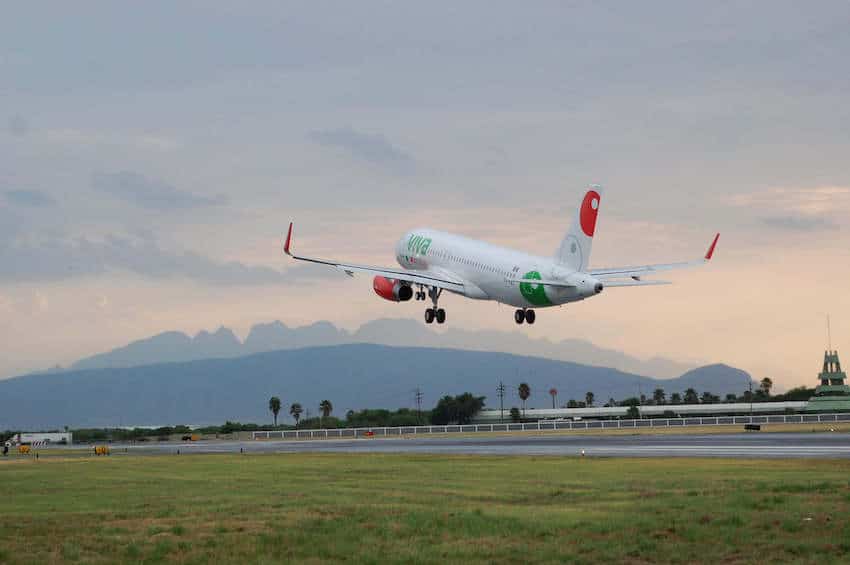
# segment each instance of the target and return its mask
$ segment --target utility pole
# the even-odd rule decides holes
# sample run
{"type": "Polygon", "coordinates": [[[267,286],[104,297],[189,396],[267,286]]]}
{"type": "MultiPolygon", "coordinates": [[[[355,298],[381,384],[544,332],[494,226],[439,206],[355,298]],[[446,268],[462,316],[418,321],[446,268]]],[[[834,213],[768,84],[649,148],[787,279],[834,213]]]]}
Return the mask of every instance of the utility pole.
{"type": "Polygon", "coordinates": [[[638,410],[639,414],[639,418],[643,419],[642,418],[642,387],[639,381],[638,386],[639,394],[638,398],[639,404],[638,410]]]}
{"type": "Polygon", "coordinates": [[[749,382],[750,404],[750,419],[751,417],[750,423],[752,423],[753,409],[753,401],[752,384],[752,380],[750,377],[749,382]]]}
{"type": "Polygon", "coordinates": [[[497,393],[500,399],[500,423],[504,423],[504,410],[503,401],[505,394],[505,386],[501,380],[497,389],[497,393]]]}
{"type": "Polygon", "coordinates": [[[418,386],[415,390],[415,397],[417,408],[417,415],[418,423],[420,424],[422,423],[421,414],[421,410],[422,400],[424,395],[418,386]]]}

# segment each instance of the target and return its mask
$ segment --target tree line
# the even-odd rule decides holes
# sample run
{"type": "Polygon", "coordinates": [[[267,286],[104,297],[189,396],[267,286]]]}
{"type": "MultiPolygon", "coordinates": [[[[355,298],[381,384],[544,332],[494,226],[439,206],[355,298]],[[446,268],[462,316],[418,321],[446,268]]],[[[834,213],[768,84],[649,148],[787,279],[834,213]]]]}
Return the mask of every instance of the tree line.
{"type": "MultiPolygon", "coordinates": [[[[333,403],[326,399],[318,403],[318,416],[302,418],[305,408],[299,401],[291,403],[288,411],[298,429],[388,427],[426,425],[465,424],[471,422],[477,412],[484,408],[486,397],[465,393],[454,396],[448,395],[441,397],[433,408],[424,410],[400,409],[396,410],[376,409],[349,410],[342,419],[333,416],[333,403]]],[[[814,395],[814,388],[797,387],[783,394],[772,394],[772,379],[766,378],[760,381],[754,390],[747,389],[740,394],[727,394],[723,399],[707,390],[701,393],[690,387],[682,393],[674,392],[668,396],[662,387],[655,388],[650,396],[641,395],[620,400],[610,398],[603,406],[628,406],[627,417],[639,417],[639,406],[747,402],[806,401],[814,395]]],[[[151,438],[165,439],[175,435],[193,434],[229,434],[241,431],[255,431],[268,429],[268,425],[227,421],[223,425],[192,428],[182,425],[153,428],[82,428],[72,430],[75,441],[85,442],[102,441],[141,441],[151,438]]],[[[513,406],[506,410],[511,421],[521,421],[532,393],[530,385],[524,382],[517,386],[516,393],[523,408],[513,406]]],[[[279,425],[278,418],[284,406],[279,396],[271,396],[267,404],[276,429],[290,429],[294,426],[279,425]]],[[[563,406],[569,408],[593,407],[596,401],[594,392],[588,391],[582,400],[570,398],[563,406]]],[[[551,387],[548,391],[554,408],[557,404],[557,390],[551,387]]],[[[4,441],[18,432],[8,430],[0,433],[0,440],[4,441]]]]}
{"type": "MultiPolygon", "coordinates": [[[[303,410],[301,404],[296,402],[291,405],[290,412],[296,422],[296,427],[314,428],[323,427],[371,427],[421,425],[425,424],[442,425],[451,423],[464,424],[469,423],[477,412],[484,408],[486,396],[477,397],[468,392],[455,396],[448,395],[441,398],[433,409],[424,411],[401,409],[396,411],[382,410],[363,410],[359,412],[349,411],[343,420],[331,417],[332,403],[325,399],[318,405],[322,416],[302,421],[300,417],[303,410]]],[[[643,394],[620,400],[609,398],[603,407],[629,407],[628,413],[636,417],[639,406],[728,403],[807,400],[815,393],[813,388],[799,387],[778,395],[771,395],[773,380],[767,377],[760,380],[754,390],[747,389],[740,394],[728,393],[723,399],[709,391],[699,392],[691,387],[682,392],[673,392],[668,399],[667,392],[661,387],[655,388],[649,397],[643,394]]],[[[526,381],[517,386],[516,393],[522,408],[512,407],[507,411],[513,421],[519,421],[524,418],[528,400],[532,397],[532,389],[526,381]]],[[[563,408],[577,408],[594,407],[596,400],[594,392],[588,390],[582,399],[571,398],[563,404],[563,408]]],[[[271,397],[268,408],[273,412],[275,427],[281,406],[279,397],[271,397]]],[[[554,408],[556,408],[558,391],[553,387],[548,390],[554,408]]]]}
{"type": "MultiPolygon", "coordinates": [[[[650,397],[644,394],[620,400],[610,399],[602,406],[607,407],[641,405],[663,405],[755,402],[807,400],[814,394],[814,388],[802,387],[795,388],[783,394],[771,395],[773,384],[772,379],[766,377],[759,382],[754,390],[747,389],[740,394],[729,393],[725,395],[723,399],[709,391],[699,392],[693,388],[689,388],[682,392],[674,392],[668,397],[666,391],[662,387],[655,388],[650,397]]],[[[593,407],[596,401],[595,394],[591,391],[587,391],[583,399],[570,398],[562,407],[567,408],[578,408],[593,407]]],[[[522,383],[518,386],[517,394],[522,404],[522,410],[525,411],[527,401],[531,396],[531,387],[526,383],[522,383]]],[[[556,408],[557,389],[552,388],[547,392],[552,398],[552,407],[556,408]]]]}
{"type": "MultiPolygon", "coordinates": [[[[451,423],[467,423],[485,406],[485,397],[466,392],[456,396],[448,395],[441,398],[433,409],[424,411],[420,410],[401,409],[394,411],[382,409],[366,409],[359,411],[349,410],[343,419],[332,417],[333,405],[330,400],[323,400],[318,404],[320,417],[301,419],[304,409],[300,402],[293,402],[288,410],[294,420],[296,428],[304,428],[375,427],[431,424],[440,425],[451,423]]],[[[268,402],[268,408],[273,417],[274,427],[278,427],[278,416],[282,408],[282,403],[279,397],[273,395],[268,402]]]]}

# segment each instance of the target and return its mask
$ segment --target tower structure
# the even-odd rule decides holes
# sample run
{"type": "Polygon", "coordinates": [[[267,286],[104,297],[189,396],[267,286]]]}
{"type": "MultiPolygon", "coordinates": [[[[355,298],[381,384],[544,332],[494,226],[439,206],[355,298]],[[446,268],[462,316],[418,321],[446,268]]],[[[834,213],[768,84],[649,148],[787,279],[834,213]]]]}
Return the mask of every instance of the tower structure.
{"type": "Polygon", "coordinates": [[[818,376],[819,384],[815,390],[815,394],[808,402],[806,411],[850,411],[850,387],[846,383],[846,373],[842,370],[837,350],[827,350],[824,355],[823,368],[818,376]]]}

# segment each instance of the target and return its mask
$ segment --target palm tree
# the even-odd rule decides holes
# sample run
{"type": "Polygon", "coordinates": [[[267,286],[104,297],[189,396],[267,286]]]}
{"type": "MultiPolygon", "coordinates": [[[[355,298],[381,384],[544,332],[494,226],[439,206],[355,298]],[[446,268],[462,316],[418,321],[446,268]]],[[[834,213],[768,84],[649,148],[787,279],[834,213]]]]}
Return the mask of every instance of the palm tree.
{"type": "Polygon", "coordinates": [[[773,385],[772,380],[768,377],[764,377],[760,382],[760,389],[764,392],[765,396],[770,397],[770,391],[773,385]]]}
{"type": "Polygon", "coordinates": [[[274,426],[277,427],[277,418],[281,408],[281,402],[280,398],[276,396],[272,396],[269,400],[269,410],[273,413],[274,419],[274,426]]]}
{"type": "Polygon", "coordinates": [[[519,385],[518,390],[518,394],[523,403],[523,415],[525,412],[527,399],[530,397],[531,391],[530,386],[524,382],[519,385]]]}
{"type": "Polygon", "coordinates": [[[296,402],[291,405],[290,410],[290,415],[295,419],[296,423],[297,428],[300,418],[301,414],[303,411],[301,404],[296,402]]]}
{"type": "Polygon", "coordinates": [[[699,403],[699,398],[697,392],[692,388],[688,388],[684,394],[684,403],[689,404],[695,404],[699,403]]]}
{"type": "Polygon", "coordinates": [[[657,405],[661,405],[665,404],[666,398],[665,391],[659,387],[654,390],[653,394],[653,398],[656,404],[657,405]]]}
{"type": "Polygon", "coordinates": [[[672,404],[681,404],[682,400],[680,393],[672,393],[670,399],[672,404]]]}
{"type": "Polygon", "coordinates": [[[321,411],[323,417],[325,418],[329,417],[333,409],[332,403],[328,400],[324,400],[320,403],[319,407],[321,411]]]}
{"type": "Polygon", "coordinates": [[[552,387],[549,391],[549,393],[552,398],[552,404],[554,410],[556,407],[556,397],[558,392],[556,388],[552,387]]]}
{"type": "Polygon", "coordinates": [[[586,394],[585,399],[585,403],[587,407],[591,407],[593,404],[595,396],[593,392],[588,391],[586,394]]]}

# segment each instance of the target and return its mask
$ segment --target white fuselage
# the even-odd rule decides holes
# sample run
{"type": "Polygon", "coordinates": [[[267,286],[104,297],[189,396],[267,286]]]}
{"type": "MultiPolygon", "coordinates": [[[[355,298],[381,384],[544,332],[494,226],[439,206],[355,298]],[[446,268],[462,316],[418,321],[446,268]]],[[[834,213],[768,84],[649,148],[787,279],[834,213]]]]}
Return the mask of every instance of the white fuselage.
{"type": "Polygon", "coordinates": [[[462,279],[464,287],[463,295],[469,298],[496,301],[520,308],[536,308],[559,305],[584,299],[597,294],[601,290],[600,281],[588,274],[570,268],[551,258],[536,256],[457,235],[425,228],[408,231],[396,244],[396,259],[403,268],[410,271],[425,270],[440,272],[462,279]],[[536,279],[561,281],[573,286],[552,286],[517,282],[517,279],[536,279]]]}

